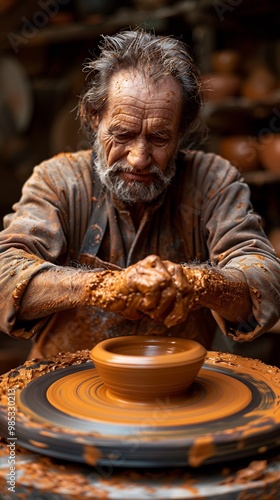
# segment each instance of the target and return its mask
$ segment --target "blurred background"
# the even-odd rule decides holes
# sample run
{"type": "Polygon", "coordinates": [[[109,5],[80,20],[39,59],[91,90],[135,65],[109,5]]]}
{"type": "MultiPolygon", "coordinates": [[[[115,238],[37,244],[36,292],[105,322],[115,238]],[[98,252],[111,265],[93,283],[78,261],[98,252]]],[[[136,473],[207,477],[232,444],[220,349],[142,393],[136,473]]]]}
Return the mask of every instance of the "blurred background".
{"type": "MultiPolygon", "coordinates": [[[[101,34],[111,34],[123,28],[137,27],[179,37],[188,44],[201,71],[207,101],[204,112],[210,132],[205,149],[216,152],[228,159],[241,170],[251,189],[254,208],[262,217],[263,225],[275,249],[280,257],[280,4],[278,0],[184,0],[1,0],[0,13],[0,230],[3,217],[18,199],[24,182],[39,162],[61,151],[69,152],[88,147],[88,142],[80,131],[76,113],[78,98],[85,83],[83,64],[93,53],[97,55],[101,34]]],[[[279,367],[280,326],[276,325],[272,331],[253,343],[239,348],[222,339],[218,332],[213,348],[235,351],[239,354],[256,357],[279,367]]],[[[20,363],[28,350],[28,343],[11,340],[0,332],[0,372],[4,372],[20,363]]]]}

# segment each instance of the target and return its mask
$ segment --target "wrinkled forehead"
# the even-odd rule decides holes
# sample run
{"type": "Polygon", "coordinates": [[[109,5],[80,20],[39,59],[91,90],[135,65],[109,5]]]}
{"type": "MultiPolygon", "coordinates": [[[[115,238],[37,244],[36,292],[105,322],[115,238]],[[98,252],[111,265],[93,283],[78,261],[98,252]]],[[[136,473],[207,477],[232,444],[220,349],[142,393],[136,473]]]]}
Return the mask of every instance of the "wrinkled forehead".
{"type": "Polygon", "coordinates": [[[124,95],[128,95],[135,98],[147,98],[149,95],[152,98],[159,95],[163,98],[173,99],[177,101],[182,99],[182,90],[178,81],[170,75],[164,76],[159,80],[154,80],[152,77],[148,76],[141,72],[134,70],[122,70],[112,75],[109,83],[108,94],[109,99],[113,97],[120,97],[124,95]]]}

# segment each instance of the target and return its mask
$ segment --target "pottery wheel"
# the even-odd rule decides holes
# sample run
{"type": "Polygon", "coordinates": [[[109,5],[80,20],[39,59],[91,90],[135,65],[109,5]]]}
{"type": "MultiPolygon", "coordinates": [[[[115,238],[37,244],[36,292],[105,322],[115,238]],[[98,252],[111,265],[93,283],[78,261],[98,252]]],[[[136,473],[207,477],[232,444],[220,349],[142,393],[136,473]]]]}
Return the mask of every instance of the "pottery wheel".
{"type": "MultiPolygon", "coordinates": [[[[185,465],[198,466],[202,464],[215,463],[250,456],[260,455],[280,445],[280,395],[279,370],[257,361],[227,354],[210,352],[196,380],[184,395],[175,397],[159,398],[155,401],[139,403],[120,399],[113,395],[102,382],[91,361],[51,371],[33,380],[17,393],[17,403],[20,410],[17,421],[17,441],[26,448],[53,457],[72,460],[93,465],[98,463],[116,466],[178,466],[185,465]]],[[[0,431],[4,419],[0,411],[0,431]]]]}

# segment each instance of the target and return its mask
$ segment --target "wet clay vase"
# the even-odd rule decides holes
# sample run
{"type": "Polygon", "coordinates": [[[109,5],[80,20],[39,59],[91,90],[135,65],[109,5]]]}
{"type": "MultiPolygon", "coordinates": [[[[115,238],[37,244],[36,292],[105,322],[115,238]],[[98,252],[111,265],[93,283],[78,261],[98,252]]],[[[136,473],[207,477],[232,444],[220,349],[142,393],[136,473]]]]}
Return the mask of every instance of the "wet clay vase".
{"type": "Polygon", "coordinates": [[[102,341],[93,348],[90,354],[99,375],[105,385],[116,397],[125,400],[145,401],[164,396],[172,396],[184,393],[195,379],[205,359],[207,352],[203,346],[192,340],[179,338],[150,336],[142,336],[138,335],[113,338],[102,341]]]}
{"type": "Polygon", "coordinates": [[[258,144],[257,140],[253,137],[244,135],[232,135],[220,139],[219,146],[219,154],[224,158],[228,160],[241,171],[252,171],[257,170],[259,166],[258,149],[258,144]]]}
{"type": "Polygon", "coordinates": [[[276,134],[271,133],[265,135],[259,139],[259,157],[262,164],[266,169],[271,171],[280,173],[280,133],[274,133],[276,134]]]}

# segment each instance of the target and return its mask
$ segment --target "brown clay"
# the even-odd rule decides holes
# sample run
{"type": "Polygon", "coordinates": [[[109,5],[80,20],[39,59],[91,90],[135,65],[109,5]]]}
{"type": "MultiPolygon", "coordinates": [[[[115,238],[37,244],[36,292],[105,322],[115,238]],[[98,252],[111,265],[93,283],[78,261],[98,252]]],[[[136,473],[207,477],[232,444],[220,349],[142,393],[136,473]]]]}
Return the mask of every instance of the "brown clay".
{"type": "MultiPolygon", "coordinates": [[[[189,312],[199,304],[209,308],[214,304],[219,308],[219,312],[230,321],[236,319],[236,302],[240,302],[240,296],[244,297],[244,303],[248,303],[248,293],[247,286],[242,282],[231,282],[230,287],[228,280],[218,273],[210,269],[202,269],[176,265],[169,261],[162,261],[157,255],[150,255],[141,261],[121,271],[104,271],[94,274],[86,290],[86,304],[100,307],[105,310],[117,312],[130,319],[138,319],[145,314],[155,321],[162,321],[168,328],[185,320],[189,312]]],[[[246,331],[246,340],[248,341],[248,335],[246,331]]]]}
{"type": "Polygon", "coordinates": [[[206,349],[194,340],[170,337],[140,336],[129,336],[108,339],[101,342],[94,347],[91,352],[91,357],[102,380],[115,396],[129,400],[139,400],[144,401],[163,396],[173,396],[185,392],[195,379],[206,357],[206,349]]]}
{"type": "MultiPolygon", "coordinates": [[[[159,431],[165,428],[167,424],[176,427],[182,425],[207,425],[207,421],[229,417],[245,408],[250,403],[252,396],[248,387],[238,380],[230,378],[222,373],[210,372],[202,367],[198,375],[199,390],[194,384],[189,391],[172,397],[156,393],[153,398],[136,399],[124,397],[108,389],[106,385],[101,383],[101,378],[95,368],[74,373],[61,378],[51,384],[47,392],[47,400],[56,409],[78,419],[85,419],[100,421],[113,425],[119,422],[125,425],[136,425],[147,420],[146,426],[153,415],[155,416],[153,424],[159,431]]],[[[191,451],[200,460],[202,455],[205,456],[205,440],[199,440],[196,449],[191,451]]],[[[212,438],[209,439],[212,447],[212,438]]],[[[211,449],[211,455],[215,451],[211,449]]]]}
{"type": "Polygon", "coordinates": [[[176,280],[173,275],[174,264],[168,261],[162,261],[155,255],[151,255],[136,264],[121,271],[104,271],[94,274],[86,289],[86,301],[89,306],[94,305],[106,310],[117,312],[130,319],[138,319],[145,313],[156,321],[163,321],[167,328],[183,320],[188,312],[193,308],[197,299],[197,291],[194,287],[194,277],[190,276],[191,272],[177,266],[176,280]],[[184,274],[190,279],[186,281],[184,274]],[[172,312],[166,315],[167,310],[172,312]]]}
{"type": "Polygon", "coordinates": [[[9,392],[12,388],[17,389],[17,432],[25,446],[46,455],[54,453],[59,457],[67,449],[72,458],[80,457],[80,446],[84,447],[83,459],[92,466],[105,456],[114,461],[112,450],[121,448],[128,465],[139,461],[143,465],[150,461],[150,454],[155,457],[154,465],[166,460],[170,463],[170,453],[174,454],[176,464],[188,464],[195,467],[212,460],[219,461],[232,458],[232,452],[236,456],[260,455],[279,444],[280,409],[279,404],[279,369],[264,364],[259,361],[225,353],[209,352],[196,380],[187,393],[178,396],[157,398],[153,401],[138,402],[121,399],[108,390],[101,380],[96,369],[89,363],[90,351],[73,354],[61,355],[48,360],[33,360],[0,378],[0,421],[6,425],[7,407],[9,392]],[[24,391],[28,399],[21,399],[24,391]],[[70,427],[67,415],[71,416],[70,427]]]}

